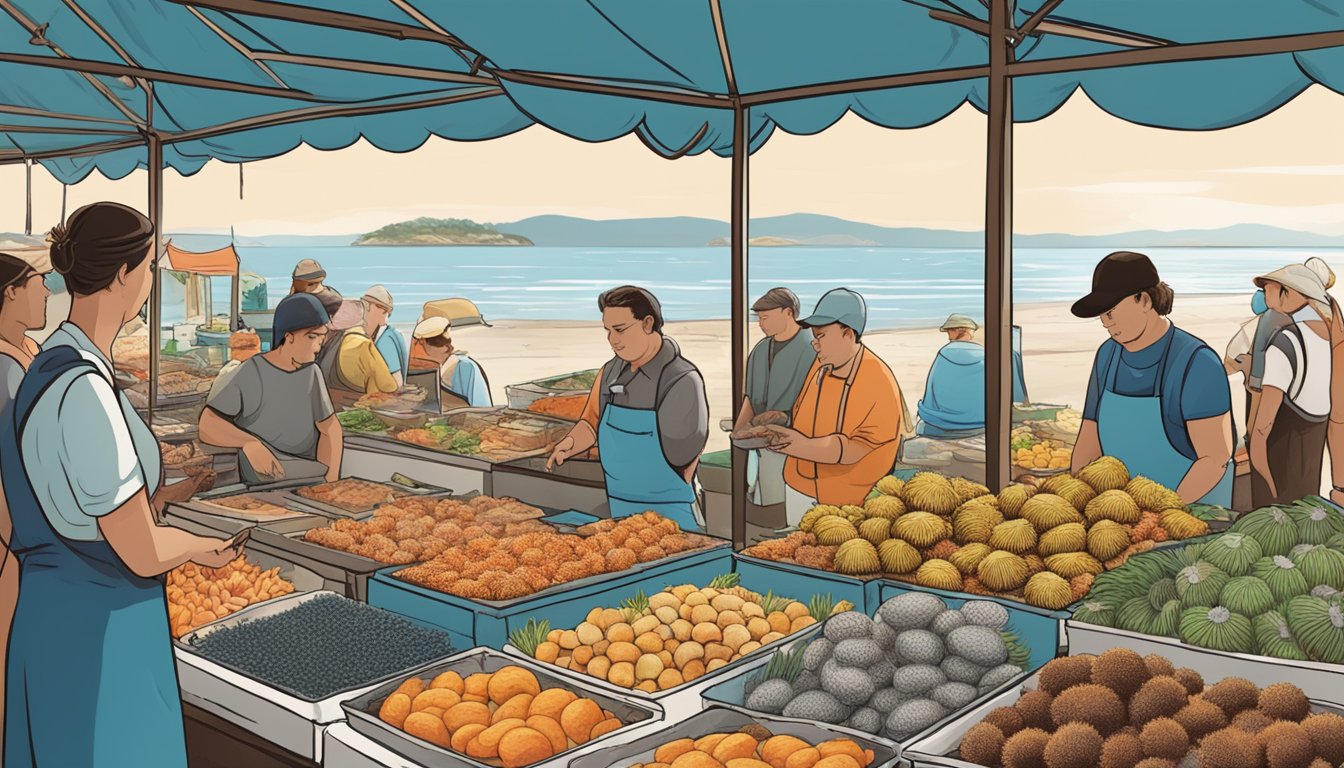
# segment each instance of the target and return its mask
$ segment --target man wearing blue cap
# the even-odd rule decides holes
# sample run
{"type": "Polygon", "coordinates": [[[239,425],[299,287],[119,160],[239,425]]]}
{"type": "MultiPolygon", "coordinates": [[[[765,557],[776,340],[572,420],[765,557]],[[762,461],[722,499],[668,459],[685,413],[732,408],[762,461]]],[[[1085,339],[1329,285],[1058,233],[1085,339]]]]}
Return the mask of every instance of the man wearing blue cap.
{"type": "Polygon", "coordinates": [[[275,309],[271,350],[246,360],[222,386],[212,392],[200,419],[199,432],[201,442],[239,451],[239,473],[245,484],[253,485],[285,479],[339,479],[343,436],[320,369],[314,363],[328,333],[330,317],[320,301],[310,293],[298,293],[285,297],[275,309]]]}
{"type": "Polygon", "coordinates": [[[788,521],[795,524],[806,510],[817,504],[861,505],[875,484],[892,470],[908,422],[900,388],[889,367],[860,341],[866,325],[866,303],[858,293],[841,287],[824,294],[812,315],[798,322],[811,330],[817,355],[793,411],[791,427],[775,426],[767,427],[774,435],[772,449],[785,455],[786,513],[788,521]]]}

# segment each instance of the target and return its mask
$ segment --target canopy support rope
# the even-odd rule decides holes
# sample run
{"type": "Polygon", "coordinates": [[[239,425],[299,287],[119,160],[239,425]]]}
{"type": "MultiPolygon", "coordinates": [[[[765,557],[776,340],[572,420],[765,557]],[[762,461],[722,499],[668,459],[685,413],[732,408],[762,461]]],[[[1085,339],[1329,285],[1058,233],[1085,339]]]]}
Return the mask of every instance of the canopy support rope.
{"type": "Polygon", "coordinates": [[[239,189],[239,199],[244,200],[244,163],[238,163],[239,189]]]}
{"type": "Polygon", "coordinates": [[[61,206],[61,213],[60,220],[63,224],[66,219],[68,185],[62,183],[61,206]]]}
{"type": "Polygon", "coordinates": [[[24,162],[25,168],[25,187],[26,191],[25,202],[25,227],[24,234],[30,236],[32,233],[32,160],[29,159],[24,162]]]}

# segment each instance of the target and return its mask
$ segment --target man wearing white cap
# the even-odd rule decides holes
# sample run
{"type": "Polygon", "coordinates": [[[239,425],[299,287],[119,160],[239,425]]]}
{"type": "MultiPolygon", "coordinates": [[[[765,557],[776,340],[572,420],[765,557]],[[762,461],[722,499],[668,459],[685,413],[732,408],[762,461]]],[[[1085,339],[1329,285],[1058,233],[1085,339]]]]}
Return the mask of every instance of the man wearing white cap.
{"type": "Polygon", "coordinates": [[[1304,264],[1291,264],[1255,279],[1255,284],[1264,290],[1268,307],[1292,319],[1272,336],[1265,354],[1261,399],[1250,434],[1249,452],[1252,469],[1252,501],[1255,508],[1289,502],[1320,492],[1322,463],[1331,418],[1332,327],[1337,319],[1321,273],[1304,264]]]}
{"type": "Polygon", "coordinates": [[[442,317],[429,317],[418,323],[413,331],[413,338],[421,343],[425,360],[439,367],[440,401],[444,410],[463,407],[486,408],[494,406],[482,367],[464,352],[459,352],[454,348],[451,337],[449,320],[442,317]]]}
{"type": "Polygon", "coordinates": [[[399,331],[390,325],[390,316],[394,307],[392,294],[382,285],[375,285],[365,292],[361,299],[364,307],[363,323],[364,331],[374,342],[375,347],[382,357],[398,387],[404,386],[409,363],[409,356],[405,339],[399,331]]]}

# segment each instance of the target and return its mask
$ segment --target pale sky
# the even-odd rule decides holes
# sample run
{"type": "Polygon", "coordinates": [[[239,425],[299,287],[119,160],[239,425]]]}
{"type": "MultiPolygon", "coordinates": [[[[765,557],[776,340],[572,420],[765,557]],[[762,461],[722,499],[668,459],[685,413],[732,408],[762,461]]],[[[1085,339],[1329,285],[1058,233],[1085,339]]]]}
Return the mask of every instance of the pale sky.
{"type": "MultiPolygon", "coordinates": [[[[450,217],[502,223],[548,212],[596,219],[684,215],[728,219],[730,161],[710,155],[667,161],[652,154],[633,136],[597,145],[581,142],[535,126],[512,136],[487,142],[457,143],[433,138],[416,151],[401,155],[383,152],[363,143],[329,154],[304,147],[279,158],[247,164],[245,199],[238,200],[238,167],[213,161],[194,177],[166,176],[165,218],[168,231],[226,231],[231,224],[240,235],[357,233],[416,216],[450,217]]],[[[1044,121],[1017,126],[1014,228],[1017,233],[1065,232],[1099,234],[1140,229],[1193,229],[1252,223],[1344,235],[1344,143],[1337,138],[1344,119],[1344,97],[1315,85],[1287,107],[1245,126],[1214,132],[1165,131],[1132,125],[1107,115],[1081,95],[1044,121]]],[[[905,132],[879,128],[851,115],[820,135],[795,137],[779,131],[751,160],[751,212],[756,217],[807,211],[882,225],[977,230],[983,226],[985,120],[979,112],[966,107],[933,126],[905,132]]],[[[69,208],[108,198],[144,208],[146,176],[142,171],[115,183],[96,175],[69,190],[69,208]]],[[[22,231],[24,215],[23,167],[0,165],[0,231],[22,231]]],[[[46,230],[60,214],[60,185],[39,169],[34,170],[34,230],[46,230]]]]}

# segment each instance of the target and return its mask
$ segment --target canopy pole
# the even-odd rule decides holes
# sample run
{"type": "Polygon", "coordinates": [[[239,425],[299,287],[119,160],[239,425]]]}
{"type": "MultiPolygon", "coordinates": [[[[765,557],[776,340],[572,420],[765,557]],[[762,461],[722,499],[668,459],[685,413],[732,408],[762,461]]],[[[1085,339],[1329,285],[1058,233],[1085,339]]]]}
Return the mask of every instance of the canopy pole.
{"type": "Polygon", "coordinates": [[[239,199],[244,200],[244,164],[240,162],[238,166],[239,174],[239,199]]]}
{"type": "Polygon", "coordinates": [[[32,233],[32,159],[27,159],[24,164],[25,166],[25,188],[26,192],[25,209],[25,227],[24,234],[30,236],[32,233]]]}
{"type": "Polygon", "coordinates": [[[61,216],[60,218],[62,224],[66,218],[68,185],[62,183],[61,210],[61,216]]]}
{"type": "MultiPolygon", "coordinates": [[[[733,408],[729,416],[735,418],[745,398],[745,363],[747,348],[747,314],[748,270],[747,266],[749,154],[747,138],[749,110],[738,102],[734,110],[734,122],[731,181],[731,274],[732,296],[731,310],[732,400],[733,408]]],[[[733,547],[738,551],[746,547],[747,470],[747,451],[733,446],[731,453],[731,474],[732,486],[731,501],[732,517],[731,526],[733,547]]]]}
{"type": "Polygon", "coordinates": [[[1012,147],[1013,125],[1012,80],[1008,69],[1014,58],[1012,0],[989,0],[990,12],[988,126],[984,286],[986,363],[985,372],[986,398],[986,485],[995,493],[1011,481],[1010,450],[1012,374],[1012,147]]]}
{"type": "Polygon", "coordinates": [[[153,229],[153,270],[148,317],[149,355],[150,365],[148,387],[148,420],[152,428],[154,412],[158,389],[158,376],[162,342],[161,335],[161,273],[158,262],[163,245],[163,148],[162,137],[153,130],[154,105],[154,85],[150,83],[146,86],[147,96],[146,120],[149,126],[145,132],[148,158],[148,213],[153,229]]]}

